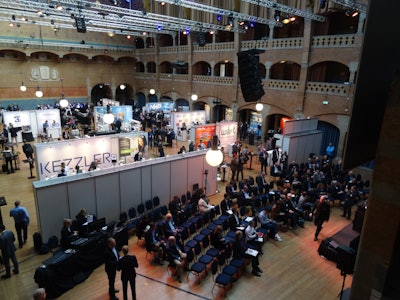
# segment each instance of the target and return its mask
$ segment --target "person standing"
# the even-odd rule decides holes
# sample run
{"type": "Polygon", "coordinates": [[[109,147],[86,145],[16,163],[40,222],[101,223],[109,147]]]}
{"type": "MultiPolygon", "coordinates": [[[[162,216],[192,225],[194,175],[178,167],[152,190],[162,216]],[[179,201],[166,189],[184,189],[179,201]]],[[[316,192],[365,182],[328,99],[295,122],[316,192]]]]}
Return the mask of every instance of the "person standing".
{"type": "Polygon", "coordinates": [[[5,267],[6,273],[6,274],[1,276],[1,278],[6,279],[11,277],[10,267],[10,263],[9,260],[11,259],[13,263],[14,268],[13,271],[14,275],[19,273],[19,268],[15,253],[16,249],[15,244],[14,246],[15,237],[12,231],[5,230],[5,226],[2,224],[0,224],[0,248],[2,251],[3,263],[5,267]]]}
{"type": "Polygon", "coordinates": [[[17,139],[17,135],[18,131],[22,130],[21,129],[20,127],[18,128],[14,127],[12,123],[9,123],[9,129],[8,129],[10,133],[11,139],[11,143],[16,144],[18,144],[17,139]]]}
{"type": "Polygon", "coordinates": [[[33,159],[33,155],[34,151],[31,145],[32,144],[27,143],[27,142],[24,138],[23,143],[22,149],[28,160],[32,160],[33,159]]]}
{"type": "Polygon", "coordinates": [[[129,249],[125,244],[122,248],[122,251],[124,255],[117,263],[117,270],[121,272],[121,278],[123,289],[123,299],[128,300],[128,295],[127,290],[128,286],[128,282],[130,283],[131,291],[133,300],[137,300],[136,299],[135,280],[136,274],[135,268],[138,268],[138,264],[137,259],[135,255],[128,255],[129,249]]]}
{"type": "Polygon", "coordinates": [[[325,154],[332,160],[334,158],[335,150],[335,146],[333,146],[332,142],[330,142],[326,149],[325,154]]]}
{"type": "Polygon", "coordinates": [[[105,272],[107,273],[109,286],[109,292],[110,300],[118,300],[118,299],[115,295],[115,293],[119,292],[119,291],[115,289],[115,280],[117,268],[117,264],[119,259],[119,256],[117,251],[115,247],[116,243],[115,239],[110,237],[107,241],[107,249],[106,247],[104,258],[105,256],[105,272]]]}
{"type": "Polygon", "coordinates": [[[28,235],[28,227],[30,220],[28,212],[25,207],[21,206],[21,203],[18,199],[14,204],[15,204],[15,208],[11,209],[10,212],[10,217],[14,218],[16,232],[18,238],[19,248],[22,248],[24,243],[26,243],[28,235]]]}
{"type": "Polygon", "coordinates": [[[314,241],[318,241],[318,236],[322,228],[322,226],[325,221],[327,222],[329,221],[330,213],[330,206],[327,199],[327,196],[323,195],[315,205],[312,211],[309,215],[311,217],[314,213],[314,223],[317,228],[315,234],[314,241]]]}

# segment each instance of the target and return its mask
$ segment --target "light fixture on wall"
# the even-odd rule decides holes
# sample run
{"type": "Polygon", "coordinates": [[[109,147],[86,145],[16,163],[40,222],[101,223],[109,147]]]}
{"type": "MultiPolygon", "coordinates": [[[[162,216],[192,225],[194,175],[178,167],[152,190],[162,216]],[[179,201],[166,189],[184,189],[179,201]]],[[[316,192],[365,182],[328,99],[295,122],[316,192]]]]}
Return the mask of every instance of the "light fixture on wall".
{"type": "Polygon", "coordinates": [[[36,97],[40,98],[43,97],[43,93],[40,89],[40,87],[38,84],[37,89],[35,93],[36,97]]]}
{"type": "Polygon", "coordinates": [[[103,115],[103,119],[104,123],[108,124],[112,124],[114,121],[114,116],[111,112],[110,110],[110,106],[108,104],[107,107],[107,113],[103,115]]]}
{"type": "Polygon", "coordinates": [[[218,166],[222,163],[223,159],[223,154],[221,150],[219,149],[218,148],[218,137],[217,135],[213,135],[212,140],[212,148],[208,150],[205,157],[207,162],[210,166],[218,166]]]}
{"type": "Polygon", "coordinates": [[[261,112],[263,109],[263,103],[262,105],[261,100],[259,100],[255,106],[256,111],[261,112]]]}

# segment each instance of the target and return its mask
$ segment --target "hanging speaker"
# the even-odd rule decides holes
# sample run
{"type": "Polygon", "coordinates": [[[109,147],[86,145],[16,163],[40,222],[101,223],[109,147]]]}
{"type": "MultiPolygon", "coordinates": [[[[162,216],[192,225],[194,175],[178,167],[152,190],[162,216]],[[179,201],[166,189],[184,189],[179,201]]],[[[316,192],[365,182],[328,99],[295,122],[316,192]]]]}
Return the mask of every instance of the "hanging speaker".
{"type": "Polygon", "coordinates": [[[198,45],[202,47],[205,46],[206,43],[205,34],[204,32],[198,32],[197,35],[197,41],[198,45]]]}
{"type": "Polygon", "coordinates": [[[77,32],[84,33],[86,33],[86,28],[85,19],[81,17],[75,17],[75,21],[77,30],[77,32]]]}
{"type": "Polygon", "coordinates": [[[265,52],[264,50],[253,49],[246,51],[240,52],[236,55],[238,55],[239,76],[242,93],[245,101],[248,102],[254,102],[259,100],[265,93],[263,89],[261,74],[260,69],[259,57],[257,54],[265,52]]]}

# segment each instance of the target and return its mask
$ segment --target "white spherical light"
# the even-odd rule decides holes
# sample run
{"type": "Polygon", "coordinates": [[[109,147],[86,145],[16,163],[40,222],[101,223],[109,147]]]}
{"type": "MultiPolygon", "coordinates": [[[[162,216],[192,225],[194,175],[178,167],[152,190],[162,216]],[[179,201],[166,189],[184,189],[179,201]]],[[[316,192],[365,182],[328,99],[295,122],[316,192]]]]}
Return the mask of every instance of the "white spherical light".
{"type": "Polygon", "coordinates": [[[154,90],[153,88],[149,90],[149,93],[152,95],[154,95],[156,91],[155,92],[155,88],[154,90]]]}
{"type": "Polygon", "coordinates": [[[255,109],[258,111],[262,111],[263,109],[263,104],[259,102],[259,103],[256,104],[255,109]]]}
{"type": "Polygon", "coordinates": [[[223,155],[222,151],[218,150],[210,150],[212,149],[208,150],[205,157],[207,162],[210,166],[218,166],[222,163],[223,159],[223,155]]]}
{"type": "Polygon", "coordinates": [[[107,113],[103,115],[103,121],[107,124],[112,124],[114,121],[114,115],[110,113],[107,113]]]}
{"type": "Polygon", "coordinates": [[[27,88],[22,81],[20,88],[20,91],[24,92],[28,89],[27,88]]]}
{"type": "Polygon", "coordinates": [[[191,96],[191,100],[194,101],[198,100],[198,95],[196,94],[192,94],[191,96]]]}
{"type": "Polygon", "coordinates": [[[39,88],[35,93],[36,97],[40,98],[43,97],[43,93],[39,88]]]}
{"type": "Polygon", "coordinates": [[[61,99],[59,102],[60,107],[63,108],[64,108],[68,107],[69,103],[67,99],[61,99]]]}

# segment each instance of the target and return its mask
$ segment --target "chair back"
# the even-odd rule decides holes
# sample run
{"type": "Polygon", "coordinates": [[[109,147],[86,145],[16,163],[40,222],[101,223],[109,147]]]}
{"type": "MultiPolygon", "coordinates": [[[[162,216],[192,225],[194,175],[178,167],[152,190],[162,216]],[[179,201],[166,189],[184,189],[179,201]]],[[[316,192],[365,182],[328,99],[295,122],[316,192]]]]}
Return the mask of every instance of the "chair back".
{"type": "Polygon", "coordinates": [[[156,206],[160,205],[160,200],[158,196],[154,196],[156,197],[153,197],[153,207],[158,207],[156,206]]]}
{"type": "Polygon", "coordinates": [[[136,216],[136,209],[133,207],[131,207],[128,212],[129,217],[130,219],[134,219],[136,216]]]}

